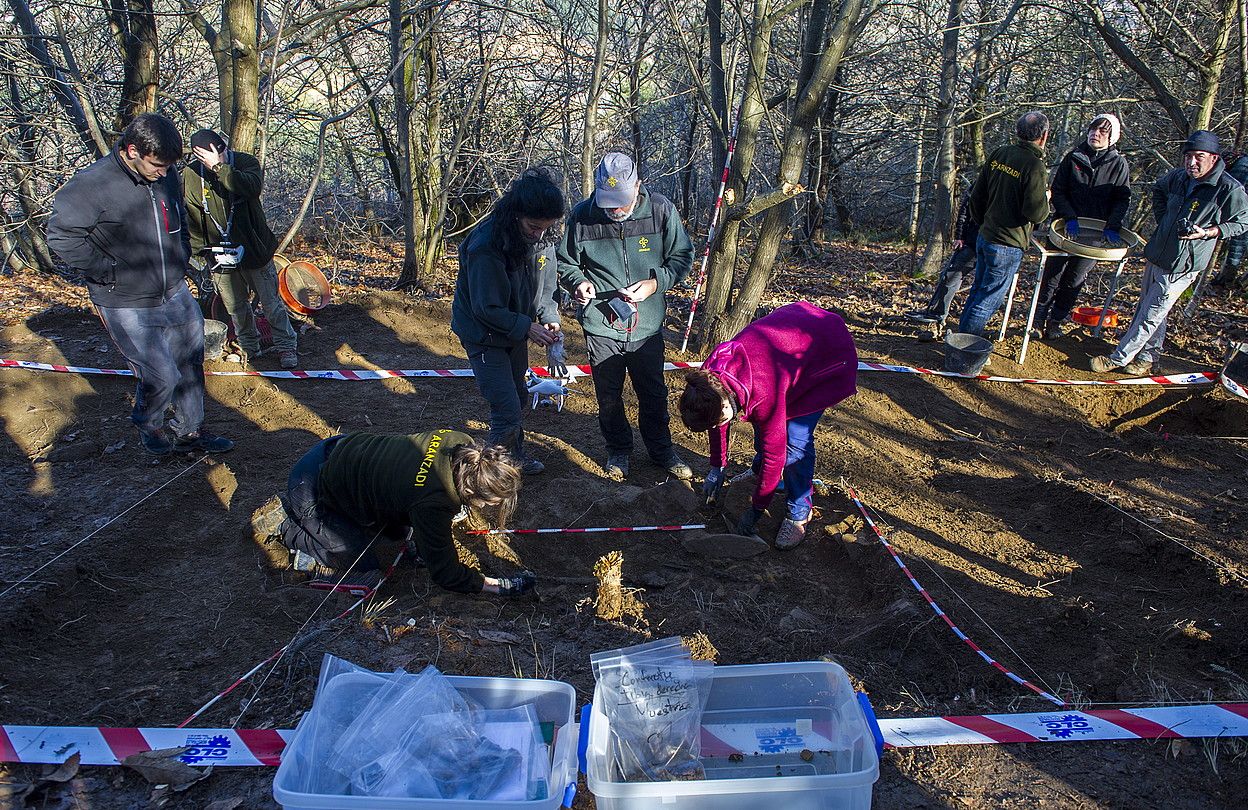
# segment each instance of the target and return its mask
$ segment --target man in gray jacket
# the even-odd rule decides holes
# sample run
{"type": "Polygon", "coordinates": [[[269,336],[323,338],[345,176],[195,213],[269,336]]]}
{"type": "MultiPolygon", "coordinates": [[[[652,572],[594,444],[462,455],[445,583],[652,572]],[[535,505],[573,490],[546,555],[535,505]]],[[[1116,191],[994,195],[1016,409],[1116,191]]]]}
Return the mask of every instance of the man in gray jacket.
{"type": "Polygon", "coordinates": [[[1217,239],[1233,237],[1248,231],[1248,198],[1242,185],[1230,175],[1220,157],[1221,145],[1215,133],[1199,129],[1191,134],[1184,146],[1183,167],[1174,169],[1162,176],[1154,185],[1152,201],[1157,227],[1143,252],[1148,262],[1141,287],[1141,296],[1131,322],[1115,349],[1108,355],[1091,357],[1090,368],[1101,374],[1122,367],[1131,375],[1155,373],[1153,366],[1160,358],[1166,331],[1166,321],[1169,311],[1211,259],[1217,239]]]}
{"type": "Polygon", "coordinates": [[[126,360],[137,381],[132,420],[139,429],[144,450],[155,455],[197,450],[215,453],[231,450],[234,442],[202,430],[204,329],[202,314],[184,279],[191,253],[178,173],[168,170],[182,156],[182,138],[172,120],[150,112],[136,117],[123,133],[115,149],[76,174],[56,195],[47,231],[48,244],[68,265],[84,274],[90,296],[109,335],[126,360]],[[166,412],[171,406],[175,415],[166,422],[166,412]]]}

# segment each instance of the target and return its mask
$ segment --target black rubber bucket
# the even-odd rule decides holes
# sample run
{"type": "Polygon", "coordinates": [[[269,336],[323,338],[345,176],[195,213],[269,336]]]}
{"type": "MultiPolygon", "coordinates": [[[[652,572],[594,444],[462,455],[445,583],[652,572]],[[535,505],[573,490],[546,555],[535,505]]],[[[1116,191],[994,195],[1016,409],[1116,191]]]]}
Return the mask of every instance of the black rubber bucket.
{"type": "Polygon", "coordinates": [[[951,332],[946,335],[944,369],[950,372],[967,375],[978,375],[986,364],[993,348],[993,342],[976,335],[958,332],[951,332]]]}

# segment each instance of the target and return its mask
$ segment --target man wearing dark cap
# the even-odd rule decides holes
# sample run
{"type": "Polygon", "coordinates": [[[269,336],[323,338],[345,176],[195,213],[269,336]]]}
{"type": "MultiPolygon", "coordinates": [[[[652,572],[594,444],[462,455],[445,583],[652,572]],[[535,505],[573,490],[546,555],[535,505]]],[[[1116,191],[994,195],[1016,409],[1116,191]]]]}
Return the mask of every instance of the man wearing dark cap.
{"type": "Polygon", "coordinates": [[[198,262],[204,262],[232,322],[245,360],[261,355],[260,334],[252,306],[252,296],[257,296],[269,325],[281,368],[292,369],[298,366],[297,337],[286,306],[278,295],[276,270],[272,260],[278,241],[269,228],[260,200],[264,173],[258,160],[250,154],[228,149],[222,136],[210,129],[200,129],[190,137],[192,157],[182,171],[192,251],[198,262]]]}
{"type": "Polygon", "coordinates": [[[651,460],[677,478],[692,479],[692,470],[675,453],[670,435],[667,389],[664,379],[664,340],[661,332],[665,315],[665,292],[685,278],[692,265],[692,246],[671,201],[641,185],[633,160],[621,152],[608,152],[595,171],[595,192],[573,209],[558,251],[558,276],[579,305],[578,318],[584,330],[599,410],[599,421],[608,452],[603,471],[617,481],[627,476],[634,438],[622,402],[625,377],[630,375],[638,400],[640,433],[651,460]]]}
{"type": "MultiPolygon", "coordinates": [[[[1055,218],[1062,221],[1066,236],[1074,241],[1079,235],[1079,216],[1104,220],[1103,237],[1114,246],[1121,242],[1119,230],[1128,211],[1130,199],[1130,167],[1125,157],[1115,147],[1121,132],[1120,120],[1110,112],[1095,115],[1088,127],[1086,139],[1065,155],[1059,165],[1051,186],[1051,198],[1055,218]]],[[[1062,336],[1062,325],[1071,311],[1096,260],[1069,255],[1049,258],[1044,265],[1040,295],[1034,321],[1036,329],[1044,330],[1036,336],[1051,341],[1062,336]]]]}
{"type": "Polygon", "coordinates": [[[139,430],[143,449],[156,456],[176,451],[227,452],[234,442],[203,430],[204,404],[204,324],[202,314],[186,283],[189,255],[186,221],[178,175],[168,171],[182,155],[183,140],[172,120],[154,113],[144,113],[128,124],[114,150],[77,173],[55,196],[47,230],[47,243],[69,266],[83,273],[92,301],[111,339],[125,359],[137,382],[131,419],[139,430]]]}
{"type": "Polygon", "coordinates": [[[1090,366],[1093,371],[1102,373],[1121,368],[1133,375],[1154,373],[1154,364],[1160,359],[1169,311],[1212,258],[1217,239],[1233,237],[1248,231],[1248,197],[1243,186],[1230,175],[1220,157],[1221,147],[1218,137],[1211,131],[1199,130],[1192,133],[1184,145],[1183,166],[1166,173],[1154,185],[1152,200],[1157,227],[1144,249],[1147,265],[1141,286],[1141,294],[1132,321],[1116,347],[1109,355],[1091,357],[1090,366]]]}
{"type": "Polygon", "coordinates": [[[1016,125],[1017,142],[996,149],[980,169],[971,190],[971,215],[980,225],[976,246],[977,258],[974,283],[963,308],[958,331],[982,336],[988,322],[1000,308],[1020,264],[1034,225],[1048,220],[1047,171],[1044,159],[1044,149],[1049,137],[1049,121],[1043,113],[1032,111],[1021,116],[1016,125]]]}

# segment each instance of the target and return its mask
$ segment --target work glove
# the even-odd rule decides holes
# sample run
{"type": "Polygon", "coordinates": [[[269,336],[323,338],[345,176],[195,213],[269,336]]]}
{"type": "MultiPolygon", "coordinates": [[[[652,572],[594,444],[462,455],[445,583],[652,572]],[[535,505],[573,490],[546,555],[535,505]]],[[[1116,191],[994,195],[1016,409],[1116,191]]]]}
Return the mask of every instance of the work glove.
{"type": "Polygon", "coordinates": [[[724,469],[721,467],[714,467],[709,470],[702,487],[702,493],[706,500],[707,505],[713,503],[717,500],[724,481],[724,469]]]}
{"type": "Polygon", "coordinates": [[[1116,229],[1106,227],[1103,231],[1103,235],[1106,241],[1112,244],[1120,244],[1122,241],[1119,231],[1116,229]]]}
{"type": "Polygon", "coordinates": [[[536,586],[536,576],[533,572],[525,570],[510,578],[499,578],[499,595],[507,597],[518,596],[529,592],[536,586]]]}
{"type": "Polygon", "coordinates": [[[758,521],[764,511],[751,506],[744,511],[737,522],[735,533],[744,536],[750,536],[756,534],[756,527],[758,521]]]}
{"type": "Polygon", "coordinates": [[[568,371],[565,346],[564,341],[561,339],[547,346],[547,354],[548,364],[547,369],[550,376],[559,379],[566,379],[568,376],[568,371]]]}
{"type": "Polygon", "coordinates": [[[1079,236],[1080,230],[1077,219],[1072,218],[1065,221],[1065,234],[1068,239],[1075,240],[1079,236]]]}

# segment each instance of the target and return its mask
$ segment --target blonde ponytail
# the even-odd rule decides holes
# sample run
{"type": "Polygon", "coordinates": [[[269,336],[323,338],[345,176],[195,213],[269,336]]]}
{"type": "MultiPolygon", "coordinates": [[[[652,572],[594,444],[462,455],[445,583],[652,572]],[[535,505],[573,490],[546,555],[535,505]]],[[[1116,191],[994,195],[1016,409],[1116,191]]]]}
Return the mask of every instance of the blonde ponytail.
{"type": "Polygon", "coordinates": [[[507,450],[499,445],[487,446],[478,440],[470,444],[457,446],[452,450],[452,471],[456,488],[462,501],[469,507],[470,519],[475,524],[486,523],[490,528],[504,529],[516,506],[521,480],[520,470],[507,450]]]}

